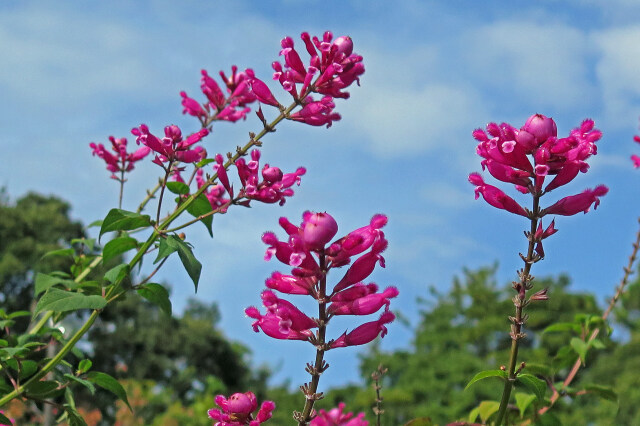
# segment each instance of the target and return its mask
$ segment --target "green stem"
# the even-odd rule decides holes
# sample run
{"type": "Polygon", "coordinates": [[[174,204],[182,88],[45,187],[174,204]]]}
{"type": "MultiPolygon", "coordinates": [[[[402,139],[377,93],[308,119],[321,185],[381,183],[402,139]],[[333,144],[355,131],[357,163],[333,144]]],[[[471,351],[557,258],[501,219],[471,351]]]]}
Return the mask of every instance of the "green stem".
{"type": "Polygon", "coordinates": [[[160,178],[158,182],[156,185],[153,189],[149,190],[147,190],[147,195],[143,200],[135,212],[140,213],[145,209],[147,203],[153,198],[155,194],[160,188],[162,184],[162,180],[160,178]]]}
{"type": "Polygon", "coordinates": [[[511,332],[512,343],[511,347],[509,365],[507,370],[508,374],[504,387],[495,424],[499,426],[504,421],[506,425],[506,413],[512,389],[516,379],[516,368],[519,346],[519,342],[524,336],[521,331],[525,321],[523,313],[526,302],[526,293],[531,280],[530,271],[533,264],[537,261],[534,255],[536,240],[534,237],[537,227],[539,210],[539,201],[540,195],[533,194],[533,208],[532,213],[528,247],[527,256],[523,259],[525,266],[519,273],[519,283],[513,285],[518,292],[517,296],[514,298],[515,312],[515,316],[512,321],[511,332]]]}

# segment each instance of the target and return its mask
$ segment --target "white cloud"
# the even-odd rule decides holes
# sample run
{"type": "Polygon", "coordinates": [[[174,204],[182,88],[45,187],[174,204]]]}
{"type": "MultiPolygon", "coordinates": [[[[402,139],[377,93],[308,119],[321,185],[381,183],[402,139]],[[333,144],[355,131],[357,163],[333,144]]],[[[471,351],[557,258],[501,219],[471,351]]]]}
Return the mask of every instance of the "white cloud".
{"type": "Polygon", "coordinates": [[[589,99],[591,92],[588,78],[587,56],[589,48],[587,35],[575,28],[561,24],[540,24],[517,20],[495,22],[488,26],[471,29],[462,37],[461,54],[467,58],[469,66],[474,72],[474,78],[495,90],[496,94],[513,96],[513,103],[528,104],[539,107],[570,108],[589,99]]]}

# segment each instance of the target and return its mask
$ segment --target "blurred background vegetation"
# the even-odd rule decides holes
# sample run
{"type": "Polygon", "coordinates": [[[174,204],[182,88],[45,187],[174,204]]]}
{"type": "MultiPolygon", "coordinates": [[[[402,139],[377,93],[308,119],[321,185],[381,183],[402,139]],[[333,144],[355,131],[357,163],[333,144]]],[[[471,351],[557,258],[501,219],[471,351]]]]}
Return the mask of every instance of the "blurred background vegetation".
{"type": "MultiPolygon", "coordinates": [[[[80,394],[76,399],[88,425],[211,425],[205,413],[214,406],[215,395],[253,390],[260,400],[273,399],[277,405],[271,424],[292,424],[291,412],[303,406],[303,396],[296,388],[299,384],[266,385],[271,373],[267,367],[253,365],[249,348],[227,336],[218,326],[220,317],[216,304],[206,304],[193,299],[180,315],[169,316],[131,291],[124,299],[106,309],[80,348],[93,360],[93,370],[106,372],[118,378],[128,391],[133,413],[109,393],[97,390],[95,395],[80,394]]],[[[327,389],[317,408],[331,408],[344,401],[349,412],[365,412],[370,421],[374,420],[372,409],[375,399],[371,376],[381,363],[388,371],[382,378],[383,409],[382,424],[395,426],[417,417],[428,417],[437,425],[465,418],[480,401],[498,399],[502,387],[498,381],[484,380],[465,391],[466,384],[479,371],[498,367],[507,362],[510,342],[506,317],[513,309],[511,283],[498,283],[495,279],[496,264],[482,269],[461,271],[445,293],[425,287],[424,298],[417,301],[422,308],[419,322],[412,330],[413,339],[404,348],[386,353],[373,343],[360,359],[361,384],[327,389]]],[[[13,202],[3,190],[0,194],[0,301],[6,312],[33,308],[33,281],[36,273],[68,268],[62,257],[41,258],[47,251],[68,246],[68,240],[84,238],[83,225],[69,217],[70,206],[59,198],[29,193],[13,202]]],[[[581,370],[574,385],[595,383],[613,386],[619,396],[617,404],[588,395],[562,400],[551,410],[560,424],[640,425],[640,389],[637,385],[640,369],[640,281],[634,281],[614,312],[614,339],[604,338],[606,348],[589,354],[586,369],[581,370]]],[[[601,306],[593,295],[572,290],[569,276],[537,279],[537,288],[549,287],[550,301],[533,303],[528,310],[530,318],[526,328],[529,336],[521,347],[520,360],[535,359],[537,363],[550,362],[568,338],[561,334],[541,334],[542,330],[553,322],[571,321],[576,313],[601,314],[601,306]]],[[[22,424],[43,424],[43,407],[15,402],[5,409],[22,424]]],[[[26,323],[17,323],[16,331],[26,328],[26,323]]],[[[326,374],[340,374],[330,368],[326,374]]],[[[66,321],[79,321],[71,316],[66,321]]]]}

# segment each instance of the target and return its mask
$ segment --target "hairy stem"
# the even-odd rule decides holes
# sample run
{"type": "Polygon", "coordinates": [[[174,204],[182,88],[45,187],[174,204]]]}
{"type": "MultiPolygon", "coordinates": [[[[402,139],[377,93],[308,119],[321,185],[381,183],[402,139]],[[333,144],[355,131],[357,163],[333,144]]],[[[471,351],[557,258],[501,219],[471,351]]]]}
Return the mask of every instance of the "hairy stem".
{"type": "Polygon", "coordinates": [[[312,376],[311,382],[301,387],[306,397],[305,405],[301,415],[298,421],[299,426],[307,425],[310,420],[315,400],[322,398],[322,393],[317,393],[320,376],[328,367],[323,358],[325,353],[326,333],[326,325],[328,321],[326,307],[327,303],[326,290],[326,266],[324,252],[319,257],[319,265],[323,275],[319,283],[318,308],[318,338],[316,344],[317,351],[315,361],[313,367],[308,365],[307,370],[312,376]]]}
{"type": "Polygon", "coordinates": [[[516,379],[516,370],[517,358],[519,347],[519,341],[525,336],[522,332],[522,327],[525,322],[525,317],[523,313],[526,302],[526,293],[529,287],[531,279],[530,271],[532,266],[536,261],[534,253],[536,242],[534,236],[537,227],[539,207],[539,195],[534,194],[533,199],[533,206],[530,231],[528,238],[529,240],[527,254],[526,258],[523,258],[524,263],[524,267],[519,273],[519,282],[514,284],[514,288],[518,293],[513,299],[515,307],[515,316],[511,320],[512,324],[510,333],[512,341],[509,364],[507,369],[508,375],[505,383],[495,424],[499,426],[506,420],[505,416],[512,389],[516,379]]]}

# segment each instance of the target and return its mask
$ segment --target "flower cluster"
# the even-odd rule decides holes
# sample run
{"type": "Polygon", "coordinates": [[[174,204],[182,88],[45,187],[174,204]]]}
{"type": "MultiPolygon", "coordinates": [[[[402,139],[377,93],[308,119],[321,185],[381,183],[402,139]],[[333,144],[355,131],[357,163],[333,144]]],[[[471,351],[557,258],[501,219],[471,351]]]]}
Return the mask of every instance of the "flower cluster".
{"type": "Polygon", "coordinates": [[[276,271],[265,282],[269,289],[262,292],[262,300],[267,312],[263,316],[256,307],[248,307],[245,312],[248,316],[256,320],[253,324],[254,331],[262,330],[268,336],[279,339],[306,340],[317,346],[326,344],[313,330],[320,326],[324,327],[334,315],[370,315],[385,307],[378,320],[363,324],[353,330],[327,342],[326,349],[366,344],[380,335],[384,337],[387,331],[385,325],[396,319],[389,309],[390,299],[398,295],[397,288],[389,287],[379,293],[375,283],[366,284],[362,282],[371,274],[377,264],[384,267],[384,259],[381,253],[387,248],[387,241],[381,228],[387,224],[387,218],[383,215],[375,215],[367,226],[360,228],[329,244],[338,231],[338,224],[328,213],[304,212],[302,224],[298,227],[291,223],[285,218],[280,218],[280,224],[289,236],[288,241],[279,241],[274,233],[266,232],[261,239],[269,246],[264,259],[269,260],[275,255],[278,260],[292,267],[291,276],[276,271]],[[307,295],[316,299],[321,307],[319,317],[315,319],[308,316],[290,302],[279,298],[272,290],[287,294],[307,295]],[[326,276],[331,269],[348,265],[353,257],[361,254],[348,269],[341,280],[328,293],[326,285],[326,276]]]}
{"type": "Polygon", "coordinates": [[[222,395],[216,396],[215,402],[221,409],[213,409],[208,410],[208,417],[217,421],[213,426],[257,426],[267,421],[272,417],[272,413],[275,408],[275,403],[271,401],[264,401],[255,417],[251,415],[258,407],[257,398],[251,391],[244,393],[236,393],[227,398],[222,395]]]}
{"type": "MultiPolygon", "coordinates": [[[[246,198],[236,203],[248,207],[252,200],[270,204],[275,203],[282,205],[286,202],[286,197],[294,196],[294,190],[290,188],[295,184],[300,185],[301,178],[306,172],[305,167],[300,167],[293,173],[283,173],[280,168],[265,164],[260,171],[260,152],[257,148],[251,151],[251,159],[248,163],[244,158],[239,158],[235,163],[242,188],[237,195],[237,199],[246,198]]],[[[218,153],[215,157],[214,169],[220,183],[211,186],[205,190],[205,194],[214,209],[218,209],[224,214],[235,194],[224,165],[224,157],[218,153]]],[[[196,171],[196,181],[199,189],[206,184],[203,168],[196,171]]],[[[174,173],[174,180],[183,181],[179,173],[174,173]]]]}
{"type": "Polygon", "coordinates": [[[311,426],[368,426],[369,422],[364,419],[364,413],[360,413],[355,417],[353,417],[353,413],[343,413],[345,407],[345,403],[339,403],[339,407],[334,408],[327,412],[327,411],[321,409],[318,414],[309,424],[311,426]]]}
{"type": "Polygon", "coordinates": [[[132,153],[127,152],[127,138],[116,138],[110,135],[109,139],[112,145],[112,149],[115,155],[108,151],[103,144],[89,143],[95,157],[95,155],[104,160],[107,166],[107,170],[112,172],[111,179],[120,179],[115,173],[129,172],[134,169],[134,164],[138,161],[142,160],[150,152],[150,148],[146,146],[141,147],[132,153]]]}
{"type": "Polygon", "coordinates": [[[200,146],[192,146],[210,133],[205,127],[199,131],[192,134],[185,139],[182,137],[182,133],[179,127],[175,125],[166,126],[164,129],[165,137],[159,138],[151,133],[147,125],[142,124],[137,128],[132,129],[131,133],[136,136],[136,142],[149,148],[157,154],[152,162],[163,167],[165,162],[171,164],[175,162],[192,163],[199,161],[206,157],[206,150],[200,146]]]}
{"type": "MultiPolygon", "coordinates": [[[[482,165],[497,180],[513,184],[518,191],[525,194],[530,193],[536,200],[547,193],[570,182],[581,172],[586,172],[589,167],[586,161],[590,156],[598,154],[595,143],[601,138],[602,133],[594,127],[594,121],[587,119],[577,128],[572,130],[567,137],[558,138],[556,124],[553,119],[540,114],[534,114],[519,130],[506,123],[499,124],[491,123],[486,126],[486,131],[477,128],[473,133],[473,137],[478,141],[477,152],[483,158],[482,165]],[[548,177],[554,177],[547,183],[548,177]]],[[[579,194],[565,197],[548,207],[542,209],[534,203],[534,212],[523,207],[497,187],[487,184],[478,173],[471,173],[468,180],[475,186],[476,200],[481,194],[486,202],[495,207],[529,218],[541,218],[548,214],[569,216],[582,212],[587,213],[593,204],[594,209],[599,205],[599,198],[609,191],[602,184],[593,189],[588,189],[579,194]]],[[[540,238],[545,238],[555,232],[552,222],[546,231],[542,231],[541,224],[538,233],[540,238]]]]}
{"type": "MultiPolygon", "coordinates": [[[[363,57],[353,53],[353,43],[350,37],[343,36],[333,40],[333,33],[326,31],[322,40],[302,32],[301,37],[310,56],[309,64],[305,65],[295,47],[292,37],[285,37],[281,42],[282,49],[279,54],[284,57],[284,66],[279,62],[273,62],[274,74],[273,78],[298,102],[302,105],[302,109],[287,116],[288,119],[316,126],[331,126],[334,121],[340,120],[340,115],[332,111],[335,107],[334,98],[349,98],[349,93],[343,90],[355,82],[359,82],[359,76],[364,73],[363,57]],[[324,94],[321,100],[315,101],[310,93],[324,94]]],[[[252,91],[261,103],[282,109],[283,107],[264,82],[248,71],[249,79],[252,91]]],[[[264,121],[261,108],[257,114],[264,121]]]]}
{"type": "Polygon", "coordinates": [[[183,90],[180,94],[182,98],[183,114],[188,114],[197,117],[203,125],[207,125],[213,121],[220,120],[234,122],[245,118],[250,109],[247,105],[255,101],[256,97],[251,90],[249,84],[249,76],[254,75],[252,69],[247,69],[243,72],[238,72],[238,69],[234,64],[231,76],[227,77],[223,71],[220,71],[220,75],[226,86],[226,96],[213,78],[209,76],[206,70],[202,70],[201,87],[202,92],[207,99],[206,103],[202,104],[190,97],[183,90]]]}

